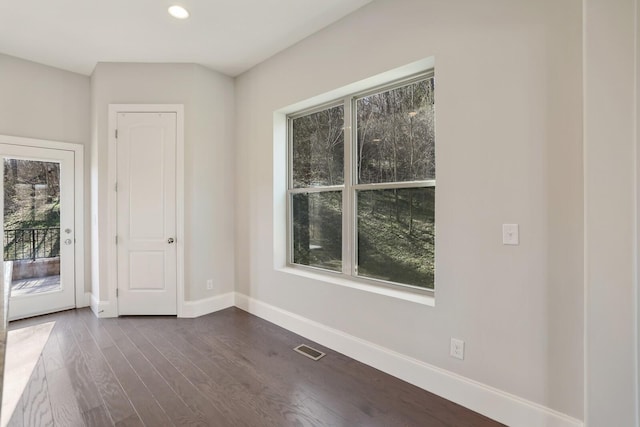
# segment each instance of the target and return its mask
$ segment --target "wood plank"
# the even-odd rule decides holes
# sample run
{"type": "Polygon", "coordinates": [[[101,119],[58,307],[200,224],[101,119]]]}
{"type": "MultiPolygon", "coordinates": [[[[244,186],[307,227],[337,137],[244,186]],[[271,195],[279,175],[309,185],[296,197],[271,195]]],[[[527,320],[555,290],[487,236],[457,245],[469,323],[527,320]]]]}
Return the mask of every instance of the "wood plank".
{"type": "Polygon", "coordinates": [[[43,353],[44,362],[47,378],[47,382],[54,422],[56,425],[65,426],[79,426],[83,425],[82,412],[74,395],[74,391],[69,373],[67,370],[58,342],[57,334],[52,334],[49,339],[43,353]]]}
{"type": "Polygon", "coordinates": [[[139,350],[171,387],[175,390],[178,395],[182,396],[184,401],[191,410],[197,414],[201,415],[205,420],[220,420],[225,419],[223,412],[204,397],[193,384],[178,371],[148,340],[133,327],[123,329],[130,339],[139,350]]]}
{"type": "Polygon", "coordinates": [[[103,356],[111,368],[142,422],[147,425],[152,426],[167,426],[173,424],[169,418],[148,389],[117,346],[105,326],[111,322],[115,322],[115,319],[105,319],[101,321],[96,318],[90,313],[86,313],[81,316],[94,340],[98,340],[102,343],[101,348],[103,356]]]}
{"type": "MultiPolygon", "coordinates": [[[[142,421],[138,416],[139,415],[133,415],[125,419],[120,421],[115,424],[116,427],[143,427],[146,425],[142,421]]],[[[163,424],[148,424],[151,426],[163,426],[163,424]]]]}
{"type": "Polygon", "coordinates": [[[101,405],[88,411],[83,412],[83,419],[86,426],[95,427],[112,427],[114,424],[112,420],[111,420],[105,407],[101,405]]]}
{"type": "Polygon", "coordinates": [[[173,424],[167,415],[157,402],[153,395],[136,373],[117,347],[114,346],[103,349],[104,356],[108,362],[134,408],[144,424],[151,426],[164,426],[173,424]]]}
{"type": "Polygon", "coordinates": [[[36,365],[29,381],[22,396],[23,406],[24,426],[53,426],[54,424],[46,378],[46,374],[42,357],[40,357],[36,365]]]}
{"type": "Polygon", "coordinates": [[[186,404],[181,396],[171,387],[142,354],[129,338],[123,332],[118,324],[108,323],[104,327],[110,334],[112,338],[118,337],[115,341],[116,345],[125,357],[136,373],[173,423],[177,426],[207,426],[207,420],[199,414],[195,414],[186,404]]]}
{"type": "MultiPolygon", "coordinates": [[[[17,403],[13,413],[7,424],[7,427],[24,427],[22,396],[17,403]]],[[[3,422],[5,415],[3,412],[3,422]]]]}
{"type": "Polygon", "coordinates": [[[183,346],[180,350],[169,342],[155,330],[146,330],[144,335],[172,365],[196,387],[201,394],[223,412],[225,419],[234,426],[277,425],[276,420],[270,420],[266,413],[255,410],[255,399],[248,398],[247,391],[230,373],[217,366],[209,365],[206,371],[197,366],[187,354],[189,348],[183,346]]]}
{"type": "Polygon", "coordinates": [[[84,416],[93,409],[102,405],[102,400],[96,385],[82,355],[73,335],[72,329],[74,325],[70,323],[63,325],[60,329],[54,328],[54,332],[58,340],[58,344],[65,361],[65,365],[73,390],[76,401],[84,416]]]}
{"type": "Polygon", "coordinates": [[[85,359],[87,365],[110,417],[115,422],[125,419],[135,414],[135,411],[121,386],[97,345],[85,327],[83,322],[78,322],[77,327],[73,330],[78,340],[78,345],[85,359]]]}
{"type": "Polygon", "coordinates": [[[59,346],[58,339],[56,334],[53,329],[42,352],[45,364],[46,371],[49,372],[65,367],[65,361],[59,346]]]}
{"type": "Polygon", "coordinates": [[[87,339],[91,338],[97,345],[101,349],[102,349],[115,345],[109,334],[103,329],[102,323],[115,319],[98,319],[91,312],[85,311],[78,311],[78,320],[84,323],[85,328],[83,331],[79,331],[81,335],[87,339]]]}
{"type": "Polygon", "coordinates": [[[83,425],[82,420],[82,413],[78,403],[74,396],[74,392],[69,375],[65,367],[47,374],[48,391],[55,425],[64,426],[78,426],[83,425]]]}
{"type": "MultiPolygon", "coordinates": [[[[274,417],[271,410],[272,402],[268,401],[264,395],[260,393],[265,387],[261,384],[257,384],[255,393],[252,391],[250,383],[256,383],[253,378],[248,377],[246,371],[232,370],[228,370],[226,366],[222,366],[216,362],[215,358],[208,357],[201,353],[180,335],[171,332],[172,341],[166,341],[176,349],[180,349],[184,358],[188,360],[205,373],[209,380],[203,379],[199,381],[212,381],[220,388],[224,389],[227,397],[242,404],[245,410],[259,415],[260,419],[259,425],[270,426],[277,426],[282,425],[282,421],[281,417],[274,417]],[[232,382],[225,378],[225,376],[232,377],[232,382]]],[[[245,416],[254,416],[245,414],[245,416]]]]}

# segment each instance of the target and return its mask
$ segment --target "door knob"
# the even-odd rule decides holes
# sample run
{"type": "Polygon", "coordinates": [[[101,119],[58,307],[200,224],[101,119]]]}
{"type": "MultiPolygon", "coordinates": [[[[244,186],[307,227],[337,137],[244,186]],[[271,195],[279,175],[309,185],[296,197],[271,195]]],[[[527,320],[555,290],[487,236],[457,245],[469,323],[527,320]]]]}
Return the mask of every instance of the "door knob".
{"type": "Polygon", "coordinates": [[[174,241],[174,238],[169,238],[167,242],[170,244],[174,243],[175,239],[174,241]]]}

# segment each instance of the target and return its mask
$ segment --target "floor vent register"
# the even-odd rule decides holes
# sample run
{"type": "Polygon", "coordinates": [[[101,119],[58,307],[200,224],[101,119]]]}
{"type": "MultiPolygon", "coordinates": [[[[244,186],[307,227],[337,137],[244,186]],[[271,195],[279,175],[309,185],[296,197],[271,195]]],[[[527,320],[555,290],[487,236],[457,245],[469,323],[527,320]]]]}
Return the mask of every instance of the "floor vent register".
{"type": "Polygon", "coordinates": [[[302,344],[294,348],[295,351],[315,361],[316,361],[326,355],[322,352],[315,349],[304,344],[302,344]]]}

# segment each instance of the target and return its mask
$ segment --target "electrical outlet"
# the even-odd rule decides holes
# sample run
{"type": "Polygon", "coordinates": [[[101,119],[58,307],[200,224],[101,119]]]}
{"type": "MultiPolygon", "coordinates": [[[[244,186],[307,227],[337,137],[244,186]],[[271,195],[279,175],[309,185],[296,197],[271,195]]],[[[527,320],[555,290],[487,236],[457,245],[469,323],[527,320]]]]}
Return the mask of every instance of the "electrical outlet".
{"type": "Polygon", "coordinates": [[[206,282],[206,289],[208,290],[212,290],[213,288],[213,281],[212,279],[208,279],[206,282]]]}
{"type": "Polygon", "coordinates": [[[455,358],[462,360],[464,360],[464,341],[459,339],[453,338],[451,338],[450,349],[450,355],[455,358]]]}
{"type": "Polygon", "coordinates": [[[503,245],[519,245],[519,224],[503,224],[503,245]]]}

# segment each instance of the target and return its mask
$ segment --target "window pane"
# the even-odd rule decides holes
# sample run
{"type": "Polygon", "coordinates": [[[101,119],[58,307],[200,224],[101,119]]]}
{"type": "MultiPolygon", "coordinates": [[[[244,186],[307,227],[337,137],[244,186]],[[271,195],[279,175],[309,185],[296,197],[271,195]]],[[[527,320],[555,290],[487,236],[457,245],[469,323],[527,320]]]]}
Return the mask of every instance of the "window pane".
{"type": "Polygon", "coordinates": [[[434,249],[435,225],[434,221],[435,187],[409,189],[357,191],[358,210],[357,214],[358,224],[357,236],[358,252],[358,276],[373,278],[432,289],[434,288],[434,249]]]}
{"type": "Polygon", "coordinates": [[[344,157],[344,106],[338,106],[315,113],[293,119],[292,155],[293,159],[293,188],[299,188],[314,187],[332,185],[341,185],[345,182],[343,177],[344,157]]]}
{"type": "Polygon", "coordinates": [[[23,160],[12,158],[4,158],[4,262],[11,263],[13,274],[9,277],[11,297],[61,290],[60,269],[60,164],[35,160],[23,160]]]}
{"type": "Polygon", "coordinates": [[[293,220],[293,263],[338,271],[342,270],[342,191],[333,191],[331,192],[309,193],[292,194],[293,220]]]}
{"type": "Polygon", "coordinates": [[[388,91],[360,98],[356,100],[357,119],[357,171],[358,183],[371,183],[394,182],[435,179],[435,139],[434,120],[435,116],[434,95],[434,79],[429,79],[388,91]]]}

